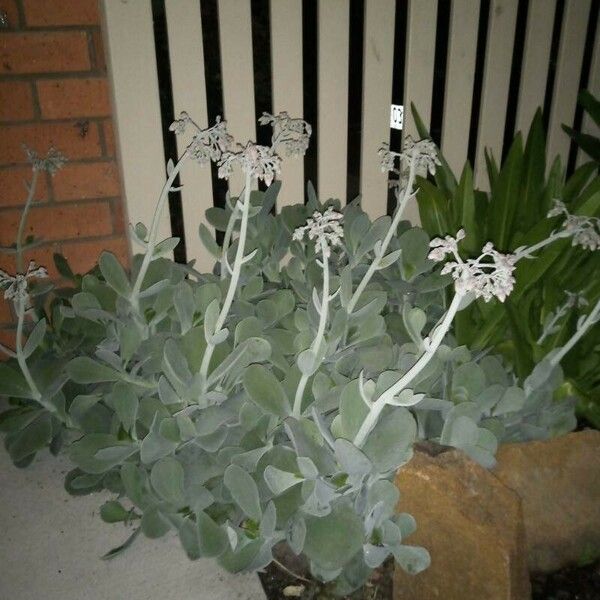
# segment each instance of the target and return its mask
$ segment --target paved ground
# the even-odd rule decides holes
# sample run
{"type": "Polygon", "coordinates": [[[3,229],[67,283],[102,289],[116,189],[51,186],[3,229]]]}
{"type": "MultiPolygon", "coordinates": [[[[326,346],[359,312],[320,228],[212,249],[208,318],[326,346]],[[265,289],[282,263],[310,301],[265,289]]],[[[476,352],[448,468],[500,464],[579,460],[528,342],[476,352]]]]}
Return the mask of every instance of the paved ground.
{"type": "Polygon", "coordinates": [[[121,524],[107,525],[100,520],[98,510],[104,500],[99,494],[83,497],[71,497],[63,490],[63,476],[70,468],[65,458],[56,459],[48,455],[39,458],[24,471],[13,467],[4,449],[0,446],[0,599],[5,600],[264,600],[265,596],[256,575],[232,575],[220,570],[212,560],[189,562],[175,537],[152,541],[140,536],[127,552],[109,562],[98,558],[127,539],[127,531],[121,524]]]}

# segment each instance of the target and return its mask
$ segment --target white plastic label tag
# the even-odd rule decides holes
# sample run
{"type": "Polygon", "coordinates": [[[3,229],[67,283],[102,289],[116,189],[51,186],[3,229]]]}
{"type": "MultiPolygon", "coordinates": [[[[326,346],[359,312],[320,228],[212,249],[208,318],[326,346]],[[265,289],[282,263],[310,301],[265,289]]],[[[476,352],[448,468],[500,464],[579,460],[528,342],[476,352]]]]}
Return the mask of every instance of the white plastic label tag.
{"type": "Polygon", "coordinates": [[[397,105],[391,104],[390,123],[390,128],[398,130],[402,130],[403,126],[403,119],[404,107],[401,105],[397,105]]]}

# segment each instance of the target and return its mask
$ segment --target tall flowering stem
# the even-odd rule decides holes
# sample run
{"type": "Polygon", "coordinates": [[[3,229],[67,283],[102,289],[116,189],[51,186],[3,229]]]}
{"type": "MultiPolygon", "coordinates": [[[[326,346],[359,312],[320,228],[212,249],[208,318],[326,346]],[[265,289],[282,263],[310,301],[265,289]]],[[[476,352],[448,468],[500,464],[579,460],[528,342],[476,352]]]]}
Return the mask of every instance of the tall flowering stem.
{"type": "MultiPolygon", "coordinates": [[[[246,171],[245,182],[243,198],[241,210],[241,220],[240,231],[237,250],[226,297],[216,322],[215,328],[215,332],[220,331],[224,324],[232,304],[238,284],[242,266],[244,263],[244,254],[246,241],[250,202],[250,197],[252,178],[250,171],[246,171]]],[[[208,339],[206,348],[201,365],[200,371],[205,392],[207,391],[208,369],[216,345],[208,339]]]]}
{"type": "MultiPolygon", "coordinates": [[[[307,224],[296,229],[293,235],[294,240],[301,241],[307,233],[310,240],[315,240],[317,248],[321,255],[321,264],[323,271],[322,297],[320,303],[316,305],[319,315],[319,322],[316,335],[307,353],[302,355],[308,356],[311,363],[310,368],[301,368],[302,374],[295,395],[293,410],[294,416],[299,417],[301,413],[301,408],[304,391],[310,375],[318,366],[322,352],[322,346],[325,341],[324,337],[329,314],[330,290],[329,258],[331,254],[331,247],[340,245],[343,237],[343,230],[341,223],[343,216],[330,206],[323,214],[316,212],[307,220],[307,224]]],[[[313,297],[317,295],[315,290],[313,297]]]]}
{"type": "Polygon", "coordinates": [[[154,213],[147,241],[146,253],[145,253],[130,296],[130,301],[136,312],[139,313],[139,296],[141,288],[149,267],[153,259],[153,255],[158,242],[158,236],[160,224],[169,193],[172,189],[174,183],[183,165],[190,156],[190,148],[188,148],[171,170],[161,191],[154,213]]]}
{"type": "Polygon", "coordinates": [[[352,296],[346,308],[347,314],[351,315],[358,301],[375,272],[379,269],[380,264],[396,231],[407,204],[413,196],[413,188],[416,175],[420,169],[425,169],[434,175],[436,166],[440,164],[435,146],[431,140],[422,140],[415,143],[411,138],[407,136],[402,153],[391,152],[386,144],[378,151],[381,158],[381,169],[398,175],[401,183],[403,177],[402,166],[403,161],[408,164],[408,176],[402,194],[399,193],[400,182],[396,187],[397,208],[389,228],[383,240],[375,249],[375,256],[369,267],[352,296]],[[396,168],[396,160],[400,161],[400,168],[396,168]]]}
{"type": "MultiPolygon", "coordinates": [[[[450,328],[453,320],[460,307],[461,303],[465,297],[465,293],[457,292],[444,316],[436,326],[427,341],[425,350],[415,363],[400,380],[386,390],[371,404],[369,412],[354,439],[354,444],[358,447],[362,446],[377,423],[380,415],[386,405],[391,404],[400,405],[394,402],[394,397],[408,387],[430,362],[450,328]]],[[[408,406],[416,402],[411,402],[403,405],[408,406]]]]}
{"type": "Polygon", "coordinates": [[[549,360],[552,365],[556,366],[561,362],[564,357],[587,332],[591,326],[600,321],[600,300],[598,300],[596,304],[588,315],[581,320],[574,335],[569,339],[567,343],[558,350],[549,360]]]}

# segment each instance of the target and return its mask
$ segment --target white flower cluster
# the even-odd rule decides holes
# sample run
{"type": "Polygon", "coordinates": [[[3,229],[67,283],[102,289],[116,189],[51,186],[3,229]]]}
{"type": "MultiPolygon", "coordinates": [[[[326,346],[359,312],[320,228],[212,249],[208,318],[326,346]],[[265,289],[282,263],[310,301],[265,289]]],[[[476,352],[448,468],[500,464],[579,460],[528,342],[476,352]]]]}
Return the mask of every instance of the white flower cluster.
{"type": "Polygon", "coordinates": [[[34,261],[31,261],[25,274],[18,273],[13,276],[0,269],[0,288],[6,288],[4,292],[4,298],[8,300],[26,299],[28,295],[27,292],[27,280],[34,278],[44,278],[48,277],[47,270],[43,267],[37,266],[34,261]]]}
{"type": "Polygon", "coordinates": [[[249,174],[255,178],[264,180],[267,186],[271,184],[275,176],[280,173],[281,159],[278,155],[274,153],[272,147],[264,146],[248,142],[247,145],[238,152],[228,152],[224,154],[219,162],[218,177],[226,179],[231,175],[234,163],[240,163],[243,172],[249,174]]]}
{"type": "Polygon", "coordinates": [[[436,166],[441,164],[435,143],[430,139],[424,139],[414,142],[410,136],[407,136],[401,156],[409,162],[414,161],[417,170],[426,170],[433,176],[436,170],[436,166]]]}
{"type": "Polygon", "coordinates": [[[600,219],[592,217],[572,215],[562,201],[555,199],[553,208],[547,213],[547,217],[564,216],[565,218],[563,225],[564,230],[572,236],[572,246],[578,245],[586,249],[594,251],[600,248],[600,219]]]}
{"type": "Polygon", "coordinates": [[[494,296],[503,303],[513,290],[515,283],[514,272],[516,259],[514,255],[501,253],[494,249],[493,245],[490,241],[483,247],[481,255],[477,258],[463,261],[458,252],[458,244],[465,236],[465,232],[461,228],[455,238],[447,235],[444,239],[436,238],[430,241],[431,250],[428,256],[431,260],[441,261],[450,253],[456,260],[447,262],[442,269],[441,274],[451,274],[455,281],[455,288],[458,293],[465,294],[471,291],[477,297],[481,297],[488,303],[494,296]]]}
{"type": "Polygon", "coordinates": [[[437,149],[434,142],[429,139],[425,139],[415,142],[408,135],[404,142],[404,146],[402,152],[394,152],[389,149],[389,144],[383,143],[378,153],[381,158],[381,168],[382,172],[390,172],[401,175],[401,171],[396,166],[396,160],[405,161],[409,164],[413,163],[417,171],[425,170],[432,174],[435,174],[436,166],[441,164],[438,155],[437,149]]]}
{"type": "Polygon", "coordinates": [[[272,144],[274,149],[282,148],[284,155],[292,157],[299,156],[303,156],[306,152],[312,132],[311,126],[303,119],[290,117],[286,111],[273,115],[264,111],[258,122],[262,125],[266,125],[271,124],[273,129],[272,144]]]}
{"type": "Polygon", "coordinates": [[[229,149],[233,143],[233,137],[227,132],[226,121],[222,121],[220,116],[217,117],[215,124],[211,127],[204,129],[199,128],[186,112],[182,112],[177,120],[172,123],[169,129],[179,135],[184,133],[190,124],[195,130],[192,140],[188,146],[190,157],[201,165],[205,165],[212,161],[218,163],[229,149]]]}
{"type": "Polygon", "coordinates": [[[330,206],[322,213],[315,211],[311,217],[307,219],[306,225],[296,228],[293,234],[293,240],[300,241],[303,239],[306,233],[310,240],[316,240],[322,242],[323,253],[326,258],[330,256],[330,247],[341,245],[343,234],[343,229],[342,225],[343,215],[330,206]]]}
{"type": "Polygon", "coordinates": [[[44,158],[40,158],[37,152],[25,146],[23,146],[27,156],[28,160],[31,164],[34,171],[47,171],[52,177],[67,162],[67,158],[59,151],[53,147],[50,148],[44,158]]]}

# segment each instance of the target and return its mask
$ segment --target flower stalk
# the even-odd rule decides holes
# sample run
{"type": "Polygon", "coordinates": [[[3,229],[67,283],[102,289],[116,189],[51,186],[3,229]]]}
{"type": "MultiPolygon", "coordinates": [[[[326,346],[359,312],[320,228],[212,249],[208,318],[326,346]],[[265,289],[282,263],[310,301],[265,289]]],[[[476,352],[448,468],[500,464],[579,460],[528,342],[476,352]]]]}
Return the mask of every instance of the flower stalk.
{"type": "Polygon", "coordinates": [[[396,230],[409,200],[413,195],[412,190],[416,173],[416,165],[417,161],[414,157],[410,162],[408,179],[407,184],[400,199],[398,192],[396,195],[399,200],[395,214],[388,230],[381,244],[375,250],[375,256],[369,267],[352,296],[346,308],[347,315],[351,315],[357,303],[369,282],[379,267],[381,259],[384,257],[391,240],[396,230]]]}
{"type": "MultiPolygon", "coordinates": [[[[250,199],[252,176],[250,171],[246,171],[245,181],[241,213],[241,218],[240,231],[234,264],[232,268],[231,276],[226,297],[217,319],[215,327],[215,333],[221,330],[225,322],[232,304],[238,284],[242,266],[246,260],[244,256],[249,215],[250,199]]],[[[200,371],[203,384],[203,391],[207,392],[208,370],[209,366],[215,347],[211,340],[207,340],[207,346],[202,361],[200,371]]]]}
{"type": "Polygon", "coordinates": [[[363,422],[354,440],[354,444],[358,447],[362,447],[370,433],[378,422],[379,417],[385,406],[393,401],[394,397],[409,386],[428,364],[432,359],[449,330],[453,320],[466,294],[457,291],[449,307],[444,316],[432,332],[428,342],[425,346],[425,350],[415,363],[400,380],[383,392],[371,405],[369,413],[363,422]]]}

